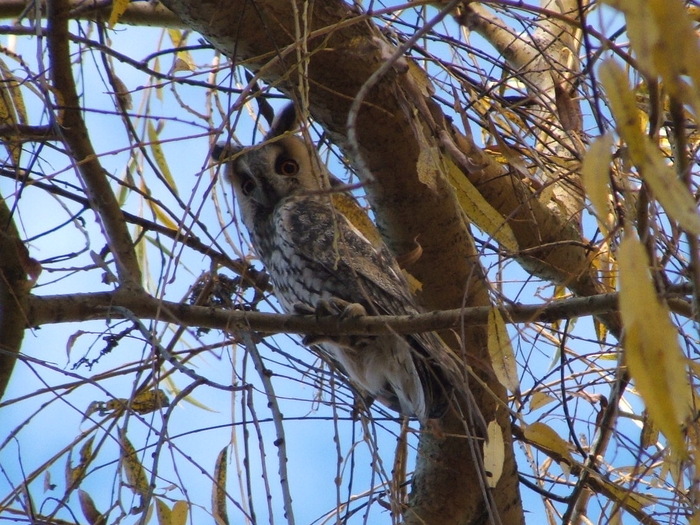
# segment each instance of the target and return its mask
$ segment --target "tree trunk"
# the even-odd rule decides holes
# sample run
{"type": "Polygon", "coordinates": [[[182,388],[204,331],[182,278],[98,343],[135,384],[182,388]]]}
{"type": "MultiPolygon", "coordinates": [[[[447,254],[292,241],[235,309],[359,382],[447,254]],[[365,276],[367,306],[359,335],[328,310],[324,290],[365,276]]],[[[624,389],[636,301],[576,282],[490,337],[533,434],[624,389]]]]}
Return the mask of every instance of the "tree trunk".
{"type": "MultiPolygon", "coordinates": [[[[419,68],[403,59],[397,60],[366,94],[355,122],[357,145],[352,145],[346,124],[352,102],[373,73],[386,62],[395,49],[367,19],[357,18],[348,4],[338,1],[308,3],[271,1],[212,3],[196,1],[171,1],[165,2],[190,26],[208,38],[217,48],[290,96],[314,117],[345,152],[357,152],[349,158],[356,164],[383,235],[397,255],[408,253],[419,243],[423,255],[406,269],[423,285],[418,299],[427,310],[489,305],[487,283],[470,232],[451,185],[438,168],[419,171],[419,154],[428,151],[439,151],[438,136],[447,127],[441,113],[428,96],[427,79],[419,68]]],[[[454,341],[459,339],[467,361],[486,388],[471,379],[471,391],[485,423],[497,421],[505,443],[503,472],[494,489],[488,489],[481,469],[483,434],[465,439],[464,421],[452,414],[443,421],[442,433],[423,433],[409,510],[404,513],[407,523],[523,523],[508,412],[502,406],[506,400],[505,391],[490,370],[484,326],[465,327],[459,338],[445,336],[454,341]]]]}

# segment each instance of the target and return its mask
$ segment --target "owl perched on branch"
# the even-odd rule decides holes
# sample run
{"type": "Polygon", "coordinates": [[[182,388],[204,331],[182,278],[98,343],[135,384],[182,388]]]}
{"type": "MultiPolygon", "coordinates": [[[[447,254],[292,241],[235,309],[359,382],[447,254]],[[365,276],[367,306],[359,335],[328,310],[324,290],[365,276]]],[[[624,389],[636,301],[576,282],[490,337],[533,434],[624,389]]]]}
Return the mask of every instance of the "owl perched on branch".
{"type": "MultiPolygon", "coordinates": [[[[338,180],[329,174],[312,146],[290,132],[297,122],[294,107],[290,105],[279,115],[262,143],[253,147],[218,146],[214,152],[215,159],[226,162],[226,176],[233,186],[243,222],[248,230],[254,249],[270,275],[276,296],[286,313],[336,314],[342,316],[417,314],[419,310],[406,279],[393,256],[375,233],[353,224],[354,217],[346,215],[347,207],[339,206],[338,180]]],[[[445,409],[450,388],[433,358],[444,350],[444,344],[435,333],[408,335],[393,334],[368,336],[306,337],[303,343],[319,347],[338,364],[362,393],[407,416],[416,417],[422,421],[441,416],[445,409]]],[[[346,203],[352,198],[343,194],[346,203]]]]}

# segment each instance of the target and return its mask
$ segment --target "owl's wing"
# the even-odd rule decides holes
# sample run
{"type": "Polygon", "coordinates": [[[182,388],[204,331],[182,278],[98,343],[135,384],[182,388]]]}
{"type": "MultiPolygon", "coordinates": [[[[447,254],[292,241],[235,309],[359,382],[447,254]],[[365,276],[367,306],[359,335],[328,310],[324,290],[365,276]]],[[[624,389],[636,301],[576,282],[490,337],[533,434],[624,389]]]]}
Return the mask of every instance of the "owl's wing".
{"type": "MultiPolygon", "coordinates": [[[[383,244],[371,242],[340,213],[329,204],[325,196],[311,197],[307,196],[302,198],[288,198],[278,207],[277,220],[277,231],[287,243],[295,247],[296,253],[326,276],[320,276],[345,285],[346,294],[338,289],[339,297],[350,302],[362,302],[370,314],[402,315],[419,312],[410,291],[408,284],[396,262],[383,244]]],[[[329,288],[334,288],[329,281],[329,288]]]]}
{"type": "MultiPolygon", "coordinates": [[[[397,263],[383,243],[370,241],[339,212],[332,207],[325,196],[307,196],[301,197],[291,197],[282,202],[276,213],[276,229],[283,242],[295,248],[296,255],[306,260],[306,267],[315,269],[317,279],[323,279],[325,291],[346,301],[362,303],[370,315],[396,315],[415,314],[419,311],[408,284],[397,263]]],[[[441,368],[435,364],[444,359],[444,342],[434,333],[408,334],[405,339],[413,350],[412,359],[421,381],[429,410],[428,417],[439,417],[444,412],[451,382],[446,380],[441,368]]]]}

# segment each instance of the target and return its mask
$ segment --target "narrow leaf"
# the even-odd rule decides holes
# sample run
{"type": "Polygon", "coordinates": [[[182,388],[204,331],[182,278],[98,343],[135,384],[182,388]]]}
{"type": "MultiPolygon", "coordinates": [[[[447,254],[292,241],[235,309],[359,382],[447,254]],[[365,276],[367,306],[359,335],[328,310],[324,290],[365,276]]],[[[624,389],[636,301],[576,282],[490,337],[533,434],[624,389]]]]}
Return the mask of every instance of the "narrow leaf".
{"type": "Polygon", "coordinates": [[[530,410],[534,411],[555,401],[557,399],[542,392],[535,392],[532,396],[530,402],[530,410]]]}
{"type": "Polygon", "coordinates": [[[90,525],[106,525],[106,518],[97,509],[90,495],[86,492],[80,489],[78,492],[80,506],[84,516],[90,525]]]}
{"type": "Polygon", "coordinates": [[[147,125],[147,131],[151,150],[155,161],[164,178],[167,182],[172,190],[177,194],[177,186],[168,165],[167,160],[163,151],[158,133],[152,121],[149,118],[147,125]]]}
{"type": "Polygon", "coordinates": [[[488,348],[493,368],[497,378],[509,391],[514,392],[518,391],[519,387],[519,383],[517,373],[517,367],[515,357],[505,323],[499,310],[493,307],[489,312],[488,321],[488,348]]]}
{"type": "Polygon", "coordinates": [[[214,481],[212,491],[212,513],[215,519],[217,525],[229,525],[229,521],[227,513],[226,500],[227,462],[227,452],[228,448],[224,447],[218,455],[216,462],[214,473],[214,481]]]}
{"type": "Polygon", "coordinates": [[[82,446],[80,450],[80,457],[78,465],[71,467],[69,462],[69,466],[67,474],[67,485],[70,487],[77,487],[82,481],[89,465],[94,458],[92,448],[94,441],[94,436],[91,436],[82,446]]]}
{"type": "Polygon", "coordinates": [[[487,438],[483,448],[484,460],[484,468],[487,474],[487,486],[490,488],[495,488],[502,475],[505,455],[505,446],[502,433],[502,429],[495,419],[489,422],[487,429],[487,438]]]}
{"type": "Polygon", "coordinates": [[[189,506],[187,502],[182,500],[178,500],[174,505],[171,512],[171,519],[172,525],[184,525],[186,524],[189,511],[189,506]]]}
{"type": "Polygon", "coordinates": [[[613,139],[609,133],[594,140],[584,158],[581,171],[584,185],[599,222],[609,233],[614,226],[614,219],[612,215],[609,172],[612,160],[612,149],[613,139]]]}
{"type": "Polygon", "coordinates": [[[145,469],[139,460],[135,449],[132,444],[126,436],[126,432],[122,430],[120,433],[120,442],[122,449],[122,465],[124,469],[128,484],[133,491],[142,496],[148,495],[149,487],[145,469]]]}
{"type": "Polygon", "coordinates": [[[524,434],[527,439],[537,445],[556,454],[571,463],[573,463],[573,459],[570,454],[568,442],[561,438],[554,429],[544,423],[536,422],[525,427],[524,434]]]}
{"type": "Polygon", "coordinates": [[[469,219],[480,229],[492,237],[508,251],[517,252],[519,248],[517,240],[506,220],[483,196],[453,162],[448,160],[445,172],[454,189],[461,207],[469,219]]]}
{"type": "Polygon", "coordinates": [[[173,525],[172,518],[172,513],[170,509],[166,503],[159,498],[155,498],[155,504],[157,520],[159,525],[173,525]]]}
{"type": "Polygon", "coordinates": [[[112,9],[108,23],[110,29],[114,27],[126,10],[131,0],[114,0],[112,4],[112,9]]]}
{"type": "Polygon", "coordinates": [[[156,411],[162,408],[169,406],[169,400],[166,394],[160,389],[151,389],[153,390],[144,391],[138,394],[131,402],[131,408],[136,412],[140,414],[145,414],[156,411]]]}
{"type": "Polygon", "coordinates": [[[678,334],[669,317],[669,311],[657,298],[649,270],[649,263],[644,247],[635,237],[627,236],[620,245],[619,252],[620,278],[620,308],[625,334],[624,341],[625,361],[631,376],[653,422],[666,437],[673,450],[681,456],[687,455],[681,426],[691,414],[690,392],[686,374],[685,360],[677,339],[678,334]]]}
{"type": "Polygon", "coordinates": [[[629,87],[627,76],[618,64],[612,60],[606,60],[600,68],[601,80],[608,96],[619,134],[627,144],[631,159],[668,215],[687,231],[695,235],[700,235],[700,214],[695,200],[689,190],[676,175],[673,167],[668,164],[661,152],[642,131],[635,97],[629,87]]]}

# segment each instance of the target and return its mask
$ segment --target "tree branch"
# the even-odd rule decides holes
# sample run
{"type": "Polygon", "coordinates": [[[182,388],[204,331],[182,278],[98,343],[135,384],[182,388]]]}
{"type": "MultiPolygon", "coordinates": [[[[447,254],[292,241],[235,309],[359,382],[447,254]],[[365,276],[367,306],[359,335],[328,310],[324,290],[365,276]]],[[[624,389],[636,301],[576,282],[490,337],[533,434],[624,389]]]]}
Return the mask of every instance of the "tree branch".
{"type": "Polygon", "coordinates": [[[0,195],[0,399],[2,398],[10,379],[23,337],[26,320],[24,314],[30,283],[27,279],[27,267],[30,262],[26,249],[19,238],[19,234],[5,200],[0,195]]]}
{"type": "MultiPolygon", "coordinates": [[[[334,316],[318,317],[311,315],[287,315],[197,306],[160,300],[140,291],[118,290],[113,292],[43,296],[29,296],[25,318],[28,326],[102,319],[119,319],[124,317],[115,307],[126,309],[138,317],[192,326],[233,331],[254,331],[267,334],[282,333],[325,335],[355,334],[360,335],[372,335],[392,333],[418,333],[486,323],[491,307],[476,307],[438,311],[414,315],[392,316],[370,316],[341,320],[334,316]]],[[[527,305],[519,304],[498,307],[507,323],[550,323],[555,321],[598,314],[618,309],[618,293],[609,293],[589,297],[564,299],[545,304],[527,305]]],[[[673,311],[681,315],[692,317],[690,302],[677,296],[672,296],[667,300],[673,311]]]]}
{"type": "MultiPolygon", "coordinates": [[[[177,15],[168,9],[160,2],[140,1],[130,2],[124,13],[118,21],[123,24],[179,28],[186,27],[177,15]]],[[[94,1],[71,0],[68,4],[70,11],[68,16],[72,19],[78,19],[98,21],[103,21],[109,18],[112,7],[112,1],[94,1]]],[[[30,6],[40,5],[42,11],[40,17],[44,15],[45,4],[41,2],[29,3],[25,0],[3,0],[0,4],[0,19],[37,18],[30,6]]]]}
{"type": "Polygon", "coordinates": [[[81,102],[76,90],[71,64],[68,34],[68,26],[70,3],[66,0],[57,0],[48,3],[48,21],[50,28],[47,39],[52,78],[55,88],[56,108],[58,112],[56,127],[70,150],[92,208],[98,216],[111,251],[115,258],[120,285],[137,288],[141,286],[141,272],[132,241],[122,215],[119,204],[111,188],[89,138],[89,134],[81,113],[81,102]]]}

